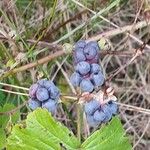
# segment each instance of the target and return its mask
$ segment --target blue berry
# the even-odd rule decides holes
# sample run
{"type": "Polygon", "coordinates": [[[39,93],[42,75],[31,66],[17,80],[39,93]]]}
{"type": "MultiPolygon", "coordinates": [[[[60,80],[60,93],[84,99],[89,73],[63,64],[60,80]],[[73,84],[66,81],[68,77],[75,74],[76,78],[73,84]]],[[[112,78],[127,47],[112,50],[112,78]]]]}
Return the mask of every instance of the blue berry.
{"type": "Polygon", "coordinates": [[[97,54],[93,59],[89,59],[86,61],[90,64],[94,63],[98,63],[99,61],[99,54],[97,54]]]}
{"type": "Polygon", "coordinates": [[[96,112],[95,110],[94,116],[93,114],[94,119],[100,123],[103,122],[106,116],[105,113],[99,110],[97,110],[96,112]]]}
{"type": "Polygon", "coordinates": [[[105,123],[111,120],[113,114],[116,114],[117,110],[117,105],[112,101],[109,102],[105,104],[101,105],[98,101],[93,99],[94,100],[89,101],[91,102],[86,102],[84,106],[84,110],[86,114],[87,120],[89,125],[95,127],[100,124],[103,123],[105,123]]]}
{"type": "Polygon", "coordinates": [[[99,125],[99,122],[95,121],[93,115],[87,115],[86,118],[88,123],[91,127],[95,127],[99,125]]]}
{"type": "Polygon", "coordinates": [[[115,102],[111,101],[107,103],[109,104],[108,105],[113,115],[116,115],[118,110],[118,106],[115,102]]]}
{"type": "Polygon", "coordinates": [[[89,115],[91,115],[100,107],[100,103],[96,100],[92,100],[90,101],[85,103],[84,108],[85,112],[89,115]]]}
{"type": "Polygon", "coordinates": [[[70,80],[73,86],[78,87],[80,84],[82,78],[81,77],[79,73],[75,72],[71,75],[70,80]]]}
{"type": "Polygon", "coordinates": [[[55,86],[50,87],[48,90],[50,94],[50,98],[55,100],[59,100],[58,99],[60,95],[60,92],[58,88],[54,85],[55,86]]]}
{"type": "Polygon", "coordinates": [[[100,49],[98,43],[95,41],[90,41],[92,42],[88,42],[87,45],[88,46],[93,47],[98,51],[100,49]]]}
{"type": "Polygon", "coordinates": [[[44,82],[44,86],[47,90],[48,89],[52,87],[55,86],[53,82],[48,80],[45,80],[44,82]]]}
{"type": "Polygon", "coordinates": [[[79,48],[84,48],[86,46],[86,42],[83,40],[78,41],[75,45],[75,50],[77,50],[79,48]]]}
{"type": "Polygon", "coordinates": [[[100,86],[104,83],[104,79],[105,80],[103,75],[101,71],[97,74],[92,74],[91,76],[91,80],[95,87],[96,86],[100,86]]]}
{"type": "Polygon", "coordinates": [[[85,55],[84,54],[82,49],[80,48],[74,52],[74,59],[75,63],[82,62],[80,61],[85,61],[86,59],[85,55]]]}
{"type": "Polygon", "coordinates": [[[41,86],[39,87],[42,87],[47,89],[55,87],[55,85],[52,81],[45,79],[41,79],[43,80],[39,80],[37,83],[41,86]]]}
{"type": "Polygon", "coordinates": [[[46,88],[39,87],[37,90],[36,95],[37,99],[40,101],[44,101],[48,99],[49,98],[49,94],[46,88]]]}
{"type": "Polygon", "coordinates": [[[33,99],[29,99],[28,104],[31,109],[34,110],[39,107],[41,106],[41,102],[38,101],[33,99]]]}
{"type": "Polygon", "coordinates": [[[87,45],[84,49],[84,53],[86,58],[90,60],[94,58],[97,54],[97,51],[94,47],[88,46],[87,45]]]}
{"type": "Polygon", "coordinates": [[[39,84],[34,84],[30,87],[29,92],[29,96],[32,98],[36,98],[36,93],[39,86],[37,85],[39,84]]]}
{"type": "Polygon", "coordinates": [[[87,92],[92,92],[94,88],[93,84],[92,83],[89,79],[83,79],[80,84],[80,87],[82,91],[87,92]]]}
{"type": "Polygon", "coordinates": [[[90,64],[85,61],[81,61],[83,62],[79,62],[76,67],[76,71],[80,73],[81,75],[85,75],[89,73],[90,71],[90,64]]]}
{"type": "Polygon", "coordinates": [[[54,113],[55,113],[55,112],[57,108],[57,102],[51,99],[48,99],[48,100],[42,103],[42,108],[46,108],[49,112],[54,113]]]}
{"type": "Polygon", "coordinates": [[[108,105],[106,103],[103,107],[102,105],[102,110],[105,115],[105,117],[104,122],[108,122],[112,117],[112,113],[108,105]]]}
{"type": "Polygon", "coordinates": [[[101,71],[101,69],[100,65],[96,64],[98,63],[95,63],[91,64],[91,73],[97,74],[97,73],[101,71]]]}
{"type": "Polygon", "coordinates": [[[41,79],[43,80],[40,80],[35,84],[32,85],[29,91],[29,94],[31,98],[28,103],[30,108],[34,110],[35,109],[38,107],[46,108],[47,109],[51,112],[54,113],[57,107],[58,102],[60,94],[60,93],[59,89],[55,86],[53,82],[45,79],[41,79]]]}
{"type": "Polygon", "coordinates": [[[40,86],[40,87],[44,87],[44,86],[46,79],[42,79],[38,81],[37,84],[41,85],[40,86]]]}

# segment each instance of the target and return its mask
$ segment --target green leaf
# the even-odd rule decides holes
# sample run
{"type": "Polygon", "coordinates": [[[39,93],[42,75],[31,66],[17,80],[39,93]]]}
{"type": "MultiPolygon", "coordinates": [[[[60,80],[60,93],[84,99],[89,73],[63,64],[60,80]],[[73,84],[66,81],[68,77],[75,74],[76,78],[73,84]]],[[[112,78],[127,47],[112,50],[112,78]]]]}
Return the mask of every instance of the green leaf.
{"type": "Polygon", "coordinates": [[[91,135],[82,145],[82,149],[87,150],[120,150],[131,150],[131,146],[127,138],[124,136],[125,132],[120,121],[117,117],[114,117],[110,123],[109,124],[109,125],[104,126],[99,130],[98,130],[91,135]]]}
{"type": "Polygon", "coordinates": [[[28,115],[26,122],[26,128],[20,127],[22,126],[17,125],[13,128],[12,133],[8,139],[8,143],[7,148],[9,150],[38,150],[36,149],[45,150],[58,150],[62,148],[62,146],[70,150],[77,150],[80,145],[80,144],[77,139],[73,134],[72,132],[68,130],[68,129],[58,122],[55,121],[48,111],[44,109],[38,109],[28,115]]]}
{"type": "Polygon", "coordinates": [[[127,138],[124,136],[125,132],[120,121],[117,117],[113,118],[111,122],[107,125],[104,125],[101,129],[94,132],[91,136],[87,138],[85,142],[81,145],[77,139],[73,134],[72,132],[68,130],[68,129],[58,122],[56,122],[47,110],[39,108],[33,112],[28,115],[26,120],[26,124],[22,124],[14,126],[11,135],[8,137],[7,142],[7,149],[10,150],[59,150],[63,149],[72,150],[110,150],[108,149],[115,150],[131,150],[131,146],[127,138]]]}
{"type": "MultiPolygon", "coordinates": [[[[16,112],[12,115],[11,116],[11,117],[8,115],[0,115],[0,127],[5,128],[7,124],[10,119],[11,118],[11,120],[13,123],[17,121],[19,117],[19,112],[18,111],[16,112]]],[[[0,107],[0,112],[4,112],[9,111],[15,108],[16,106],[12,104],[7,103],[2,107],[0,107]]]]}
{"type": "Polygon", "coordinates": [[[5,145],[6,141],[6,136],[4,131],[1,127],[0,129],[0,149],[3,149],[5,145]]]}

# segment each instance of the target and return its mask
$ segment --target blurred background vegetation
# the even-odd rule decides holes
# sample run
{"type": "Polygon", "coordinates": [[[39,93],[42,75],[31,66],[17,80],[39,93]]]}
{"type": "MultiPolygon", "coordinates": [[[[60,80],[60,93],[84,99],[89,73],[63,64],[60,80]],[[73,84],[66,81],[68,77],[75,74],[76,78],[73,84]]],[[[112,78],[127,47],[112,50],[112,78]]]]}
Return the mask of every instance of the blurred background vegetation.
{"type": "MultiPolygon", "coordinates": [[[[105,41],[105,45],[101,51],[114,51],[114,55],[107,54],[101,56],[100,62],[102,66],[106,78],[113,74],[116,69],[123,67],[125,63],[131,59],[134,55],[135,49],[140,48],[143,42],[147,43],[142,56],[138,57],[134,62],[125,68],[110,81],[108,85],[114,87],[118,101],[122,104],[128,104],[124,107],[120,105],[119,110],[119,114],[125,129],[130,136],[131,142],[136,150],[150,150],[150,90],[150,45],[149,32],[150,6],[148,0],[82,0],[78,1],[74,0],[1,0],[0,3],[0,82],[23,87],[29,88],[31,84],[41,78],[46,78],[53,79],[56,85],[61,89],[62,93],[67,95],[74,94],[70,85],[69,78],[73,70],[72,55],[62,55],[54,59],[50,59],[46,62],[42,64],[36,64],[34,68],[29,65],[40,59],[50,55],[53,57],[55,53],[61,50],[64,43],[69,43],[72,45],[77,41],[81,39],[93,39],[98,35],[104,34],[105,41]],[[25,65],[28,65],[22,69],[18,69],[15,73],[14,69],[18,68],[25,65]],[[122,32],[120,27],[125,27],[126,30],[122,32]],[[141,22],[141,26],[135,27],[141,22]],[[127,55],[123,53],[127,51],[127,55]],[[116,51],[121,53],[116,54],[116,51]]],[[[26,104],[28,97],[26,96],[27,90],[16,88],[0,84],[0,148],[5,144],[5,137],[10,133],[13,123],[19,122],[25,118],[30,110],[26,104]],[[12,95],[11,91],[18,92],[12,95]]],[[[74,104],[66,101],[65,104],[60,106],[56,118],[68,126],[75,132],[75,128],[72,122],[73,118],[76,117],[74,104]]]]}

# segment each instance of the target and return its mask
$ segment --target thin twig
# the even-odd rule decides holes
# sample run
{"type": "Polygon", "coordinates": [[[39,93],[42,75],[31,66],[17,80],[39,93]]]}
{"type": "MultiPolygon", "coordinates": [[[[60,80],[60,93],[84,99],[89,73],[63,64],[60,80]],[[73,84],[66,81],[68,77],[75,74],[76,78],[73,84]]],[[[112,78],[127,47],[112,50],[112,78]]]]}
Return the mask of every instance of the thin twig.
{"type": "Polygon", "coordinates": [[[18,68],[16,68],[7,72],[3,75],[0,77],[0,81],[3,77],[4,78],[10,75],[15,74],[15,73],[24,71],[28,69],[30,69],[38,65],[46,63],[53,59],[54,59],[65,54],[65,52],[63,51],[58,51],[53,54],[51,54],[36,61],[37,62],[30,63],[26,65],[22,66],[18,68]]]}
{"type": "Polygon", "coordinates": [[[27,90],[28,92],[29,88],[27,88],[23,87],[10,84],[0,82],[0,85],[11,87],[20,89],[25,90],[27,90]]]}
{"type": "Polygon", "coordinates": [[[116,0],[114,1],[108,6],[103,9],[102,9],[98,12],[94,14],[91,18],[86,19],[83,23],[79,25],[74,29],[72,30],[68,33],[63,36],[59,39],[53,42],[55,44],[59,43],[64,40],[68,38],[73,34],[79,30],[84,27],[89,23],[97,18],[98,18],[98,16],[110,10],[118,4],[116,2],[118,1],[119,3],[119,0],[116,0]]]}
{"type": "MultiPolygon", "coordinates": [[[[51,49],[55,49],[59,50],[54,53],[40,59],[35,62],[27,64],[18,68],[16,68],[7,72],[3,75],[0,78],[1,79],[15,73],[24,71],[28,69],[30,69],[39,65],[49,62],[49,61],[54,59],[60,56],[67,54],[63,49],[63,46],[55,44],[40,41],[39,40],[38,45],[43,47],[47,47],[51,49]]],[[[88,39],[87,41],[91,41],[98,40],[102,37],[108,37],[110,36],[119,34],[124,32],[129,31],[132,29],[132,25],[128,26],[126,26],[118,29],[114,29],[110,31],[105,32],[93,37],[88,39]]],[[[134,52],[116,51],[102,51],[101,54],[103,55],[107,55],[107,54],[111,55],[115,55],[126,56],[126,55],[131,56],[129,55],[134,54],[134,52]]],[[[135,25],[135,29],[138,29],[148,25],[145,21],[143,21],[136,24],[135,25]]],[[[35,43],[37,42],[33,40],[28,40],[28,42],[35,43]]],[[[145,47],[149,48],[150,50],[150,46],[146,44],[145,47]]],[[[143,44],[143,42],[139,42],[141,41],[138,42],[143,44]]],[[[150,51],[143,51],[146,52],[150,52],[150,51]]],[[[133,38],[135,38],[134,36],[133,38]]]]}
{"type": "Polygon", "coordinates": [[[57,66],[61,68],[60,69],[64,76],[71,89],[74,94],[76,94],[76,90],[75,89],[71,83],[69,78],[67,74],[62,67],[59,66],[61,66],[59,62],[57,60],[56,62],[57,66]]]}
{"type": "MultiPolygon", "coordinates": [[[[120,103],[121,102],[116,102],[117,104],[121,106],[126,108],[128,110],[136,111],[150,115],[150,110],[148,109],[143,108],[139,107],[126,104],[120,103]]],[[[63,95],[62,94],[63,98],[69,99],[73,99],[72,100],[76,101],[79,99],[75,96],[63,95]]]]}
{"type": "MultiPolygon", "coordinates": [[[[121,106],[126,108],[128,110],[135,111],[146,114],[150,115],[150,110],[148,109],[143,108],[135,106],[130,105],[117,102],[116,103],[121,106]]],[[[61,94],[61,96],[65,99],[70,99],[76,101],[78,100],[78,97],[76,96],[65,95],[61,94]]],[[[29,96],[29,94],[24,93],[20,93],[12,91],[0,89],[2,91],[14,94],[25,95],[25,96],[29,96]]]]}
{"type": "Polygon", "coordinates": [[[67,60],[68,56],[66,56],[57,69],[54,74],[52,78],[51,79],[52,82],[55,78],[57,74],[62,67],[66,60],[67,60]]]}
{"type": "Polygon", "coordinates": [[[118,69],[117,68],[116,72],[111,75],[109,76],[111,77],[107,77],[109,78],[105,81],[109,81],[112,80],[113,76],[114,77],[119,73],[133,62],[137,57],[141,55],[143,50],[145,46],[145,44],[143,44],[141,48],[137,49],[136,53],[135,54],[126,64],[122,66],[118,69]]]}
{"type": "Polygon", "coordinates": [[[17,92],[8,90],[2,89],[0,89],[0,91],[1,91],[13,94],[20,95],[29,96],[29,94],[17,92]]]}
{"type": "MultiPolygon", "coordinates": [[[[25,65],[11,70],[5,73],[4,75],[0,76],[0,80],[10,75],[20,72],[30,69],[37,66],[38,65],[39,65],[49,62],[51,60],[55,59],[60,56],[67,54],[67,53],[62,50],[60,51],[58,51],[54,53],[40,59],[35,62],[31,63],[25,65]]],[[[135,54],[135,52],[131,52],[119,51],[101,51],[100,54],[103,55],[108,55],[106,54],[113,55],[126,56],[130,56],[129,57],[133,54],[135,54]]]]}
{"type": "Polygon", "coordinates": [[[130,105],[117,102],[116,103],[121,106],[126,108],[126,110],[129,110],[138,112],[143,113],[149,115],[150,115],[150,110],[148,109],[147,109],[140,107],[130,105]]]}
{"type": "MultiPolygon", "coordinates": [[[[97,16],[102,19],[112,25],[114,27],[119,29],[115,31],[117,34],[123,33],[122,31],[123,29],[125,33],[126,31],[127,36],[128,35],[134,40],[141,44],[144,44],[144,42],[136,37],[130,33],[128,32],[131,31],[133,28],[132,29],[133,25],[125,27],[124,29],[124,27],[120,27],[114,23],[107,19],[101,15],[97,16]]],[[[144,21],[142,21],[136,24],[134,24],[135,30],[136,30],[143,27],[150,25],[150,22],[144,21]]],[[[94,14],[98,14],[96,12],[83,5],[83,4],[75,0],[72,0],[72,1],[81,7],[84,7],[82,8],[89,10],[92,14],[96,15],[94,14]]],[[[94,40],[99,39],[101,38],[101,34],[99,35],[97,35],[95,39],[95,36],[91,38],[91,40],[96,39],[94,40]]],[[[146,48],[150,49],[150,45],[146,44],[146,48]]]]}
{"type": "MultiPolygon", "coordinates": [[[[40,41],[36,44],[40,47],[43,48],[47,47],[47,48],[56,50],[59,51],[57,50],[62,50],[62,45],[49,43],[48,42],[40,41]]],[[[38,41],[30,39],[26,41],[30,43],[33,44],[34,44],[38,41]]]]}
{"type": "Polygon", "coordinates": [[[61,28],[71,22],[75,20],[80,17],[82,17],[80,16],[88,11],[89,10],[82,10],[82,11],[76,14],[67,20],[66,20],[60,24],[57,24],[59,25],[55,27],[57,28],[52,29],[49,31],[48,32],[46,36],[44,37],[48,36],[49,39],[49,35],[51,35],[56,32],[61,28]]]}
{"type": "Polygon", "coordinates": [[[136,149],[135,148],[139,143],[143,137],[145,133],[149,127],[150,123],[150,119],[149,119],[147,124],[142,134],[138,140],[134,145],[132,149],[132,150],[136,149]]]}
{"type": "MultiPolygon", "coordinates": [[[[110,37],[123,33],[125,33],[130,35],[129,30],[130,32],[133,28],[133,25],[127,25],[127,26],[116,28],[118,29],[113,29],[109,31],[101,33],[88,39],[87,41],[96,41],[102,38],[103,37],[108,38],[106,37],[110,37]]],[[[134,25],[134,30],[136,30],[144,27],[150,25],[150,22],[147,23],[146,21],[140,21],[142,22],[138,22],[138,23],[134,25]]],[[[150,49],[150,46],[148,45],[146,45],[146,48],[150,49]]],[[[139,43],[142,44],[144,43],[138,40],[139,43]]],[[[133,38],[135,39],[134,35],[133,38]]],[[[132,35],[131,36],[132,38],[132,35]]]]}
{"type": "Polygon", "coordinates": [[[79,141],[81,142],[81,125],[82,119],[81,121],[82,116],[81,105],[77,103],[76,105],[77,119],[77,136],[79,141]]]}

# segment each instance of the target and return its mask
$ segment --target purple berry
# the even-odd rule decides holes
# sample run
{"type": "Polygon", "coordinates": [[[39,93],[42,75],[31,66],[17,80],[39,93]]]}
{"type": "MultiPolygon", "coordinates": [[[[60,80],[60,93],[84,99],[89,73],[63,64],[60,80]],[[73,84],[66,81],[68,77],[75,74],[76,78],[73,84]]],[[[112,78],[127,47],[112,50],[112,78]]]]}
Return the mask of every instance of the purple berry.
{"type": "Polygon", "coordinates": [[[97,74],[97,73],[101,71],[101,69],[100,65],[96,64],[98,63],[95,63],[91,64],[91,73],[97,74]]]}
{"type": "Polygon", "coordinates": [[[94,120],[95,120],[99,122],[99,123],[103,122],[106,116],[107,115],[103,114],[105,113],[99,110],[97,110],[96,112],[95,110],[94,116],[93,114],[94,120]]]}
{"type": "Polygon", "coordinates": [[[42,108],[46,108],[49,112],[54,113],[55,113],[55,112],[57,108],[57,102],[51,99],[48,99],[48,100],[42,103],[42,108]]]}
{"type": "Polygon", "coordinates": [[[29,94],[31,98],[28,103],[30,108],[34,110],[35,109],[38,107],[40,107],[48,109],[48,111],[52,112],[53,113],[54,113],[57,107],[58,102],[60,94],[60,93],[59,89],[55,86],[53,82],[45,79],[41,79],[43,80],[39,80],[36,84],[33,84],[30,88],[29,94]]]}
{"type": "Polygon", "coordinates": [[[83,79],[80,84],[80,87],[82,91],[87,92],[92,92],[94,88],[94,87],[90,80],[88,79],[83,79]]]}
{"type": "Polygon", "coordinates": [[[86,46],[86,42],[83,40],[78,41],[75,45],[75,50],[78,50],[78,48],[84,48],[86,46]]]}
{"type": "Polygon", "coordinates": [[[108,105],[106,103],[103,107],[102,105],[102,110],[105,115],[105,117],[104,122],[108,122],[112,117],[112,113],[108,105]]]}
{"type": "Polygon", "coordinates": [[[58,88],[54,85],[48,89],[50,96],[51,99],[58,100],[59,96],[60,96],[60,92],[58,88]]]}
{"type": "Polygon", "coordinates": [[[80,48],[74,52],[74,55],[73,53],[75,63],[79,63],[79,62],[87,60],[86,59],[86,58],[84,54],[82,49],[80,48]]]}
{"type": "Polygon", "coordinates": [[[109,100],[108,105],[113,115],[116,115],[118,110],[118,106],[115,102],[111,101],[110,102],[109,100]]]}
{"type": "Polygon", "coordinates": [[[37,85],[39,84],[34,84],[30,87],[29,92],[29,96],[32,98],[36,98],[36,93],[39,86],[37,85]]]}
{"type": "Polygon", "coordinates": [[[42,79],[38,81],[37,84],[41,85],[40,86],[40,87],[44,87],[44,86],[46,79],[42,79]]]}
{"type": "Polygon", "coordinates": [[[88,42],[87,45],[88,46],[94,47],[97,51],[100,50],[98,43],[95,41],[90,41],[92,42],[88,42]]]}
{"type": "Polygon", "coordinates": [[[92,100],[90,101],[85,103],[84,108],[84,109],[86,113],[86,114],[91,115],[100,107],[100,103],[96,100],[92,100]]]}
{"type": "Polygon", "coordinates": [[[76,71],[80,73],[81,75],[85,75],[89,73],[90,71],[90,64],[85,61],[81,61],[83,62],[79,62],[76,67],[76,71]]]}
{"type": "Polygon", "coordinates": [[[48,89],[52,87],[55,86],[53,82],[48,80],[45,80],[44,82],[44,86],[47,90],[48,89]]]}
{"type": "Polygon", "coordinates": [[[39,101],[44,101],[48,99],[49,98],[49,94],[47,89],[45,88],[40,87],[40,88],[37,89],[36,96],[39,101]]]}
{"type": "Polygon", "coordinates": [[[79,73],[75,72],[71,75],[70,80],[73,86],[78,87],[79,86],[81,81],[81,77],[79,73]]]}
{"type": "Polygon", "coordinates": [[[99,54],[97,54],[93,59],[89,60],[86,61],[90,64],[97,63],[99,62],[99,54]]]}
{"type": "Polygon", "coordinates": [[[95,127],[99,125],[99,122],[95,121],[93,115],[88,115],[86,116],[88,124],[92,127],[95,127]]]}
{"type": "Polygon", "coordinates": [[[95,87],[96,85],[97,87],[103,85],[103,84],[105,80],[103,75],[101,71],[97,74],[92,74],[91,76],[91,80],[95,87]]]}
{"type": "Polygon", "coordinates": [[[96,49],[93,47],[89,45],[87,45],[84,49],[84,53],[86,58],[89,60],[93,59],[97,54],[98,53],[96,49]]]}
{"type": "Polygon", "coordinates": [[[38,101],[33,99],[29,99],[28,104],[31,109],[34,110],[39,107],[41,107],[41,102],[38,101]]]}
{"type": "Polygon", "coordinates": [[[49,88],[55,84],[51,81],[46,79],[42,79],[37,82],[40,86],[40,87],[44,87],[48,89],[49,88]]]}

